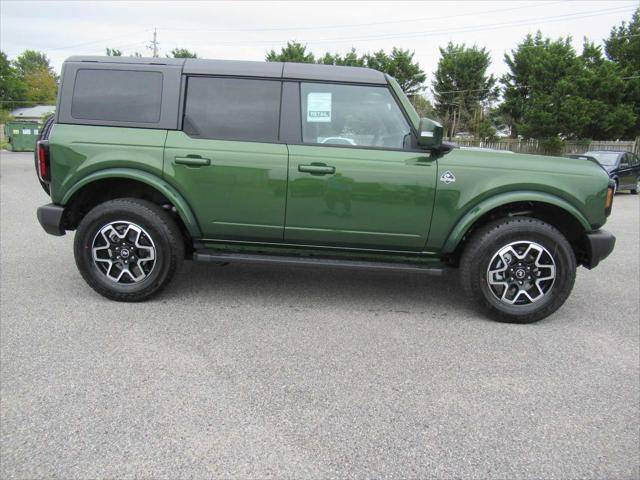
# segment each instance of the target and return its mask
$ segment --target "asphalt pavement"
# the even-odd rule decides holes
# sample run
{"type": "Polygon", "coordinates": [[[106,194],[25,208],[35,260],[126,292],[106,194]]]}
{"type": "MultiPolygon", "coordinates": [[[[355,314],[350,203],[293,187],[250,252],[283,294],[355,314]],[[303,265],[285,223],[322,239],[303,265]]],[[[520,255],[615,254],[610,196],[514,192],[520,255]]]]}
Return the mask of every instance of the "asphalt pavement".
{"type": "Polygon", "coordinates": [[[35,218],[36,207],[50,201],[35,179],[32,155],[2,152],[0,156],[0,473],[1,479],[50,478],[377,478],[579,478],[628,479],[640,477],[640,210],[639,195],[617,194],[607,228],[618,237],[614,254],[592,272],[580,267],[573,294],[557,313],[534,325],[514,325],[491,322],[463,297],[456,277],[438,278],[417,274],[245,265],[220,266],[187,262],[172,284],[158,297],[141,305],[110,302],[89,289],[75,268],[72,249],[73,233],[58,238],[45,234],[35,218]]]}

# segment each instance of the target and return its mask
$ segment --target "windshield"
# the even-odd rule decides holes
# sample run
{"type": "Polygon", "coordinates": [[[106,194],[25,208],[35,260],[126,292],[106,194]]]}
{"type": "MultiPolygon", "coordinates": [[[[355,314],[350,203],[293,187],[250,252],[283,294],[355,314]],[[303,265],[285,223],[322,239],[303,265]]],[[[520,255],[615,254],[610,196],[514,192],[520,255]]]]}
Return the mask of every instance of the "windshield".
{"type": "Polygon", "coordinates": [[[611,166],[615,166],[619,157],[619,153],[615,152],[587,152],[583,155],[594,157],[601,165],[611,166]]]}

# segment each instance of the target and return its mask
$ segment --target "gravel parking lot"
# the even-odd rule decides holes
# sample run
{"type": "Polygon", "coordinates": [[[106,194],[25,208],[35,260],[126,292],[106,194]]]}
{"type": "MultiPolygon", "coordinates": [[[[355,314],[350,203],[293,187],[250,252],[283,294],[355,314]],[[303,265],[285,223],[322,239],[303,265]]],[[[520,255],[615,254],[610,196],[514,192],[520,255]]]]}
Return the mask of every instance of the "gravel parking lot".
{"type": "Polygon", "coordinates": [[[580,269],[572,296],[560,311],[538,324],[520,326],[490,322],[462,297],[456,277],[442,279],[414,274],[232,265],[224,267],[188,262],[164,294],[144,304],[118,304],[102,298],[86,285],[75,268],[72,251],[73,234],[58,238],[46,235],[35,220],[36,207],[49,201],[34,177],[32,154],[0,153],[1,216],[0,363],[1,437],[0,478],[120,478],[405,477],[460,478],[636,478],[640,475],[640,345],[639,196],[618,194],[607,228],[619,238],[615,252],[594,271],[580,269]]]}

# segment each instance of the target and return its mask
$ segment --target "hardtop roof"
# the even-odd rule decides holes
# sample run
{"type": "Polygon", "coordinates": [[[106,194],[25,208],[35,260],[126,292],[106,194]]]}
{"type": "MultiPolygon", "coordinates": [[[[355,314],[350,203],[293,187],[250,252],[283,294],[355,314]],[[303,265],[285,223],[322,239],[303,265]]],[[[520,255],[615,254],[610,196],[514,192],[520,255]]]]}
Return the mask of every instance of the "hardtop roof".
{"type": "Polygon", "coordinates": [[[285,62],[266,62],[227,60],[168,58],[109,56],[71,56],[65,62],[79,62],[113,64],[162,65],[181,67],[184,74],[205,75],[249,76],[267,78],[277,78],[301,80],[330,81],[338,81],[355,83],[386,84],[387,80],[384,74],[376,70],[362,67],[355,67],[285,62]]]}

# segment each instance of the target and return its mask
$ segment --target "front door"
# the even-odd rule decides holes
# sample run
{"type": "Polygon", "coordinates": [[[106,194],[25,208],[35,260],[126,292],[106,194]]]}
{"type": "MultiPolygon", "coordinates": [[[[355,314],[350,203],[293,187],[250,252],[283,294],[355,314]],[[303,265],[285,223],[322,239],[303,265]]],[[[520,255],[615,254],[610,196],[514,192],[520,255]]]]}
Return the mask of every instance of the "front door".
{"type": "Polygon", "coordinates": [[[411,149],[411,129],[391,92],[385,87],[311,83],[302,83],[300,87],[301,98],[302,144],[289,145],[289,178],[284,239],[291,243],[389,250],[422,250],[426,242],[433,208],[438,163],[429,157],[429,152],[411,149]]]}
{"type": "Polygon", "coordinates": [[[207,77],[189,77],[187,85],[183,131],[169,131],[165,145],[164,168],[165,178],[183,194],[193,210],[205,238],[256,241],[282,241],[284,225],[288,157],[286,145],[277,143],[278,137],[281,81],[268,80],[207,77]]]}

